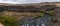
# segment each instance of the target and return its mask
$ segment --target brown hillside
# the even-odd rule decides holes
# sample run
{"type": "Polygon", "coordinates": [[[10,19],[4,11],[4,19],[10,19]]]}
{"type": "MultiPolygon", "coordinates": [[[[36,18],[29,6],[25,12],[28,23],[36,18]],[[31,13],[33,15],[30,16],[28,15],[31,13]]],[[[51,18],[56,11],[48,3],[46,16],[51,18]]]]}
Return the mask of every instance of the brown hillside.
{"type": "Polygon", "coordinates": [[[54,20],[56,17],[59,22],[57,23],[53,23],[53,25],[51,26],[60,26],[60,2],[44,2],[46,3],[41,3],[29,4],[8,4],[0,3],[0,14],[4,16],[12,16],[20,18],[25,18],[24,17],[25,16],[34,16],[38,15],[40,10],[44,10],[45,11],[47,7],[42,7],[48,5],[50,6],[53,6],[54,8],[53,12],[54,10],[55,12],[54,20]],[[23,16],[23,17],[22,17],[22,16],[23,16]]]}

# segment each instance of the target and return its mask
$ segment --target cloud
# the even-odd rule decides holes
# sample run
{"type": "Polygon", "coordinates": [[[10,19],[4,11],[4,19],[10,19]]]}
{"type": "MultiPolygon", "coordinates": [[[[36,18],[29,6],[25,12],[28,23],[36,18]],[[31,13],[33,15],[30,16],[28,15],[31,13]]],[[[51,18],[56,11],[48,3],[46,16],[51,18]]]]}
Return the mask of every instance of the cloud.
{"type": "Polygon", "coordinates": [[[6,3],[17,4],[24,4],[35,3],[47,2],[60,2],[60,0],[0,0],[0,3],[6,3]]]}

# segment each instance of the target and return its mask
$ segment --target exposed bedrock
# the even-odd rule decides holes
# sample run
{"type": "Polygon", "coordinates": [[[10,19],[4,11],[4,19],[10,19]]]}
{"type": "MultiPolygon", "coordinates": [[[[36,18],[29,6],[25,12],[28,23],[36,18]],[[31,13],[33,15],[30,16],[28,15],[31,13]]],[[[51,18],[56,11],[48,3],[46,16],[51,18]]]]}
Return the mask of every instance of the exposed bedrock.
{"type": "Polygon", "coordinates": [[[20,6],[0,6],[0,11],[10,11],[21,12],[39,12],[41,10],[45,10],[43,11],[47,10],[45,11],[49,10],[52,10],[57,7],[53,6],[54,5],[46,5],[44,6],[39,7],[41,8],[37,8],[33,6],[28,6],[24,7],[20,6]],[[51,8],[52,8],[53,9],[51,9],[51,8]]]}

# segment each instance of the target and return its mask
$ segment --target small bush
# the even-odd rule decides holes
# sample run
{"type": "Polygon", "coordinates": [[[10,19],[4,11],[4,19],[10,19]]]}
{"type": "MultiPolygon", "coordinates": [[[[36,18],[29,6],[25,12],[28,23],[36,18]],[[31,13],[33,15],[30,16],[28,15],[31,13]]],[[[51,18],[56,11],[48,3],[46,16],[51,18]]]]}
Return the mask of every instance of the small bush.
{"type": "Polygon", "coordinates": [[[4,26],[15,26],[16,22],[14,17],[8,16],[0,16],[0,21],[3,25],[4,23],[4,26]]]}

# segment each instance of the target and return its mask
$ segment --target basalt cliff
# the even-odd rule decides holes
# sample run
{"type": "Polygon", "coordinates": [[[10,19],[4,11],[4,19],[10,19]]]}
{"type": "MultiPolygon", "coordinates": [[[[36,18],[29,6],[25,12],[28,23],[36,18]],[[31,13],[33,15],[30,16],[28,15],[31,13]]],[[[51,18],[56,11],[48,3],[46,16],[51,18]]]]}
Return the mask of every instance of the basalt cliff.
{"type": "Polygon", "coordinates": [[[43,2],[45,3],[40,3],[28,4],[10,4],[4,3],[0,3],[0,15],[7,16],[14,16],[14,17],[18,19],[25,18],[27,17],[25,16],[35,16],[39,15],[39,13],[41,10],[46,11],[48,11],[53,10],[55,14],[53,17],[54,17],[55,19],[56,17],[59,22],[58,23],[56,22],[55,21],[56,25],[53,23],[53,26],[60,26],[60,17],[59,19],[60,15],[60,2],[43,2]],[[19,18],[17,18],[17,17],[18,17],[19,18]]]}

